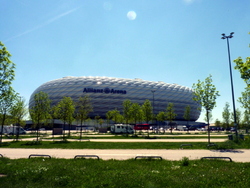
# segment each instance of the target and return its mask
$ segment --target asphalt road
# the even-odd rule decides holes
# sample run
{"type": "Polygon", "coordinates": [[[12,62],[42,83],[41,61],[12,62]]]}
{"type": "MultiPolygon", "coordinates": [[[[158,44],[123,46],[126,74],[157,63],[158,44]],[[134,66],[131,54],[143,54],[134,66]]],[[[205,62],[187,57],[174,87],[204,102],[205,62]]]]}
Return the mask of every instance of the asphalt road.
{"type": "Polygon", "coordinates": [[[188,157],[191,160],[200,159],[203,157],[229,157],[235,162],[250,162],[250,150],[243,149],[237,150],[194,150],[190,149],[164,150],[153,150],[155,149],[143,150],[139,149],[137,150],[133,150],[129,149],[125,150],[121,150],[113,149],[115,150],[107,149],[109,150],[99,149],[24,149],[0,148],[0,154],[11,159],[24,158],[28,158],[32,154],[49,155],[54,158],[64,158],[68,159],[73,158],[77,155],[97,155],[100,159],[107,160],[111,159],[124,160],[134,158],[137,156],[159,156],[167,160],[180,160],[184,157],[188,157]]]}

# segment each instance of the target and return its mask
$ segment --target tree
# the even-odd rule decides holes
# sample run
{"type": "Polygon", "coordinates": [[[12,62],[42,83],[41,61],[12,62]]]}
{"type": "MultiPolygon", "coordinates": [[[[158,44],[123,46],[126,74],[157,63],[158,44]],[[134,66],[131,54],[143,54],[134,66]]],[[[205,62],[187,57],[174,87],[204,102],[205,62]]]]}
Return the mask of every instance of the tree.
{"type": "Polygon", "coordinates": [[[215,86],[212,83],[212,77],[210,74],[209,77],[206,78],[205,81],[200,81],[199,79],[197,84],[193,84],[194,95],[193,100],[198,101],[196,102],[200,103],[201,107],[205,109],[208,126],[208,143],[210,143],[210,128],[209,115],[212,111],[216,105],[216,100],[218,96],[220,96],[218,91],[217,91],[215,86]]]}
{"type": "MultiPolygon", "coordinates": [[[[132,103],[131,110],[131,118],[132,122],[136,125],[137,123],[140,119],[142,115],[142,111],[141,106],[137,103],[132,103]]],[[[135,133],[136,135],[136,132],[135,133]]]]}
{"type": "MultiPolygon", "coordinates": [[[[126,99],[123,103],[123,117],[126,125],[126,127],[131,119],[131,111],[132,103],[131,101],[127,99],[127,101],[126,99]]],[[[128,130],[128,127],[125,128],[128,130]]],[[[128,132],[127,135],[128,137],[128,132]]]]}
{"type": "Polygon", "coordinates": [[[185,108],[184,115],[183,116],[186,121],[187,119],[187,125],[189,125],[190,118],[191,114],[190,116],[191,112],[191,108],[190,105],[187,105],[185,108]]]}
{"type": "MultiPolygon", "coordinates": [[[[18,130],[20,130],[20,127],[23,123],[24,125],[23,119],[27,114],[28,112],[26,106],[25,99],[21,97],[17,96],[15,101],[13,101],[13,104],[11,109],[10,110],[10,115],[12,118],[13,123],[17,125],[18,126],[18,130]]],[[[18,141],[19,133],[19,131],[17,131],[16,138],[17,142],[18,141]]]]}
{"type": "Polygon", "coordinates": [[[38,143],[39,134],[39,130],[41,126],[42,123],[46,121],[46,120],[50,118],[50,114],[49,114],[51,106],[51,101],[48,96],[48,94],[41,91],[42,92],[38,92],[40,93],[35,94],[34,99],[35,105],[31,107],[30,111],[30,115],[34,124],[36,124],[37,137],[37,141],[38,143]]]}
{"type": "MultiPolygon", "coordinates": [[[[244,80],[247,85],[247,87],[250,87],[250,57],[246,57],[246,59],[245,63],[241,57],[239,57],[233,61],[236,63],[235,69],[238,70],[239,70],[240,74],[241,74],[241,78],[244,80]]],[[[250,32],[249,33],[250,35],[250,32]]],[[[250,48],[250,45],[249,46],[250,48]]]]}
{"type": "Polygon", "coordinates": [[[72,101],[71,97],[63,97],[63,99],[58,103],[57,108],[58,112],[57,112],[59,119],[61,119],[63,121],[64,125],[63,132],[64,130],[63,138],[65,141],[65,128],[66,122],[69,126],[69,132],[68,136],[70,136],[70,133],[71,125],[74,119],[73,115],[74,115],[75,110],[75,106],[73,100],[72,101]]]}
{"type": "Polygon", "coordinates": [[[52,106],[49,112],[51,119],[52,129],[53,133],[52,131],[53,137],[54,139],[54,123],[55,119],[59,119],[58,116],[58,110],[59,112],[58,107],[59,106],[55,105],[53,106],[52,106]]]}
{"type": "Polygon", "coordinates": [[[223,110],[222,115],[224,123],[225,124],[227,129],[229,128],[230,122],[230,109],[229,108],[230,106],[228,102],[227,101],[224,108],[224,112],[223,110]]]}
{"type": "MultiPolygon", "coordinates": [[[[166,113],[162,111],[161,111],[156,115],[156,119],[158,122],[162,122],[163,123],[166,119],[166,113]]],[[[158,134],[159,131],[159,127],[158,125],[157,132],[158,134]]]]}
{"type": "MultiPolygon", "coordinates": [[[[118,123],[119,121],[119,123],[123,122],[123,117],[117,109],[109,111],[106,113],[106,115],[108,121],[112,120],[114,123],[118,123]]],[[[115,130],[115,125],[114,128],[115,130]]]]}
{"type": "Polygon", "coordinates": [[[238,103],[239,101],[242,105],[242,107],[249,111],[250,109],[250,87],[245,88],[245,91],[240,94],[242,94],[242,95],[240,98],[239,96],[238,103]]]}
{"type": "Polygon", "coordinates": [[[157,121],[164,122],[166,120],[166,116],[165,112],[161,111],[162,112],[159,112],[156,116],[157,121]]]}
{"type": "Polygon", "coordinates": [[[14,68],[15,70],[15,64],[11,61],[10,60],[11,55],[7,50],[5,46],[0,41],[0,97],[3,97],[7,95],[11,89],[10,89],[12,82],[13,81],[15,77],[15,73],[14,68]]]}
{"type": "Polygon", "coordinates": [[[81,141],[82,133],[82,126],[84,121],[88,118],[88,114],[93,111],[93,109],[90,99],[88,95],[87,95],[83,97],[80,97],[76,103],[75,104],[75,116],[76,120],[80,121],[80,127],[81,125],[80,134],[80,139],[81,141]]]}
{"type": "Polygon", "coordinates": [[[1,118],[1,128],[0,143],[2,143],[2,140],[3,128],[5,124],[7,118],[10,114],[10,111],[12,107],[14,99],[15,100],[17,96],[17,95],[14,90],[10,87],[8,91],[7,89],[5,92],[5,96],[4,94],[1,98],[0,96],[0,114],[2,115],[1,118]]]}
{"type": "Polygon", "coordinates": [[[137,103],[132,103],[131,108],[131,119],[134,124],[135,124],[139,121],[141,114],[141,106],[137,103]]]}
{"type": "Polygon", "coordinates": [[[212,113],[210,112],[209,111],[208,116],[207,114],[204,118],[205,123],[206,122],[210,121],[210,123],[213,119],[212,113]]]}
{"type": "Polygon", "coordinates": [[[102,118],[98,115],[97,114],[94,118],[96,122],[96,124],[99,124],[99,120],[102,118]]]}
{"type": "Polygon", "coordinates": [[[168,105],[166,109],[166,120],[170,121],[169,122],[169,124],[171,128],[170,131],[171,129],[171,135],[172,133],[173,127],[173,123],[172,123],[174,119],[175,119],[177,115],[174,111],[174,104],[172,103],[168,103],[168,105]]]}
{"type": "Polygon", "coordinates": [[[122,103],[123,107],[123,115],[125,122],[125,124],[128,124],[131,119],[131,110],[132,102],[131,101],[127,99],[128,100],[123,101],[123,105],[122,103]]]}
{"type": "Polygon", "coordinates": [[[8,112],[12,104],[11,103],[14,99],[16,95],[14,91],[11,86],[13,81],[15,77],[15,73],[14,68],[15,70],[15,65],[10,59],[11,55],[7,50],[3,43],[1,41],[0,44],[0,99],[1,107],[0,105],[2,115],[1,130],[0,143],[2,142],[2,138],[3,128],[6,118],[8,112]]]}
{"type": "Polygon", "coordinates": [[[217,120],[216,118],[215,123],[216,128],[217,126],[218,133],[220,131],[221,123],[218,118],[217,120]]]}
{"type": "Polygon", "coordinates": [[[115,123],[122,122],[123,121],[121,117],[122,116],[118,110],[116,109],[114,110],[108,111],[106,114],[107,119],[110,120],[114,121],[115,123]]]}
{"type": "Polygon", "coordinates": [[[244,127],[245,129],[246,127],[246,132],[247,134],[250,126],[250,116],[249,111],[245,110],[244,113],[242,125],[243,123],[244,127]]]}
{"type": "Polygon", "coordinates": [[[102,125],[104,122],[105,121],[101,118],[98,119],[98,124],[99,124],[101,128],[102,126],[102,125]]]}
{"type": "MultiPolygon", "coordinates": [[[[145,120],[147,124],[148,124],[150,120],[152,120],[154,116],[153,111],[152,104],[151,106],[151,101],[147,99],[146,99],[142,106],[143,120],[145,120]]],[[[149,130],[148,132],[148,138],[149,136],[149,130]]]]}
{"type": "MultiPolygon", "coordinates": [[[[236,121],[237,125],[239,125],[240,128],[242,114],[240,110],[240,109],[237,108],[236,111],[236,121]]],[[[231,116],[232,122],[234,119],[234,111],[233,113],[232,111],[231,116]]]]}
{"type": "Polygon", "coordinates": [[[150,100],[146,99],[142,106],[143,116],[143,120],[145,120],[147,124],[148,122],[149,124],[150,119],[151,121],[153,117],[153,111],[152,106],[150,100]]]}
{"type": "Polygon", "coordinates": [[[235,69],[239,70],[239,71],[241,75],[241,77],[245,82],[248,88],[249,86],[250,88],[250,57],[247,57],[245,62],[242,61],[244,60],[240,57],[239,57],[233,61],[236,63],[235,69]]]}
{"type": "MultiPolygon", "coordinates": [[[[250,87],[246,87],[244,92],[240,93],[243,95],[240,97],[239,96],[238,102],[240,102],[242,106],[240,107],[243,107],[245,109],[244,116],[244,123],[245,125],[247,121],[248,122],[249,114],[248,114],[250,111],[250,87]]],[[[248,125],[248,124],[246,126],[247,130],[249,126],[248,125]]]]}

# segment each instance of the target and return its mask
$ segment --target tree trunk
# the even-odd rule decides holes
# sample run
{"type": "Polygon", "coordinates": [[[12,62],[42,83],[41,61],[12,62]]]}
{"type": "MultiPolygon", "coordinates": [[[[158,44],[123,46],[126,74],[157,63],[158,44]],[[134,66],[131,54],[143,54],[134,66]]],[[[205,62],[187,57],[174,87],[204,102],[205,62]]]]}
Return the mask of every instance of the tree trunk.
{"type": "Polygon", "coordinates": [[[4,128],[5,118],[6,117],[4,113],[3,115],[2,124],[1,131],[0,140],[0,144],[2,144],[3,128],[4,128]]]}
{"type": "Polygon", "coordinates": [[[208,126],[208,144],[210,144],[210,129],[209,116],[209,112],[207,111],[206,113],[208,126]]]}

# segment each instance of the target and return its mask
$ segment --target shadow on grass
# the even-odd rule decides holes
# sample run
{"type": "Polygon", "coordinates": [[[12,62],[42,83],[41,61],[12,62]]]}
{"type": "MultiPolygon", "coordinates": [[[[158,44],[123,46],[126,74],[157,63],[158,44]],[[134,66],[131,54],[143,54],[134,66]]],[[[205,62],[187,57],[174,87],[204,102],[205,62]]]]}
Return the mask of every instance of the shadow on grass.
{"type": "Polygon", "coordinates": [[[30,141],[28,142],[27,142],[23,144],[20,145],[23,145],[31,146],[36,145],[42,145],[41,141],[30,141]]]}
{"type": "Polygon", "coordinates": [[[0,147],[5,146],[9,146],[10,144],[10,142],[1,142],[0,145],[0,147]]]}
{"type": "Polygon", "coordinates": [[[221,149],[219,150],[212,150],[210,151],[216,152],[229,153],[244,153],[244,151],[242,151],[234,149],[221,149]]]}
{"type": "Polygon", "coordinates": [[[50,143],[52,144],[67,144],[71,142],[67,140],[62,140],[60,141],[54,141],[50,143]]]}

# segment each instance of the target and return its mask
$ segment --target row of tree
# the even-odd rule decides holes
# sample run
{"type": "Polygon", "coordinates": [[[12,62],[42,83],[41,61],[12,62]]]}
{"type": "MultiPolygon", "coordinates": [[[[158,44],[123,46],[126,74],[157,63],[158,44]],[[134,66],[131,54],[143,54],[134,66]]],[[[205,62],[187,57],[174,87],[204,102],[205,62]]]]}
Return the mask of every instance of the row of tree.
{"type": "MultiPolygon", "coordinates": [[[[52,102],[49,98],[48,94],[43,92],[40,92],[34,95],[34,106],[31,107],[30,111],[30,115],[33,122],[36,126],[37,132],[37,140],[38,142],[39,134],[39,128],[41,128],[41,125],[44,124],[49,123],[53,124],[55,119],[60,119],[63,123],[63,136],[65,139],[65,125],[67,124],[71,127],[73,121],[78,121],[82,127],[84,121],[88,118],[88,115],[93,109],[92,105],[91,105],[89,96],[79,97],[79,99],[75,102],[73,101],[71,97],[63,97],[61,101],[58,102],[58,104],[51,106],[51,102],[52,102]]],[[[70,134],[70,130],[71,128],[69,128],[69,136],[70,134]]]]}
{"type": "MultiPolygon", "coordinates": [[[[0,143],[2,143],[3,129],[5,124],[16,124],[19,126],[24,123],[23,120],[27,113],[25,102],[25,100],[13,89],[12,84],[13,81],[15,76],[15,65],[10,59],[11,55],[7,50],[5,46],[0,41],[0,114],[1,122],[0,133],[1,131],[0,138],[0,143]]],[[[17,134],[17,138],[18,140],[18,136],[17,134]]]]}
{"type": "MultiPolygon", "coordinates": [[[[64,129],[66,124],[71,125],[73,121],[77,121],[82,126],[84,121],[88,120],[88,114],[93,111],[90,97],[88,95],[81,97],[75,102],[69,97],[64,97],[58,104],[51,106],[51,101],[46,93],[40,92],[34,95],[34,104],[30,110],[31,119],[36,126],[36,129],[39,130],[42,124],[47,123],[52,123],[48,120],[60,119],[63,123],[64,129]]],[[[132,123],[136,124],[139,122],[144,122],[148,123],[155,120],[163,122],[164,121],[169,121],[172,127],[172,122],[176,117],[177,115],[174,111],[174,103],[169,103],[167,107],[165,112],[159,112],[155,117],[153,112],[153,108],[150,100],[145,100],[145,102],[141,105],[134,103],[129,100],[125,100],[122,104],[123,108],[122,114],[116,109],[107,112],[106,115],[107,122],[110,123],[110,119],[111,120],[116,123],[123,123],[127,124],[132,123]]],[[[188,122],[190,119],[190,113],[191,111],[190,106],[186,106],[184,117],[188,122]]],[[[37,139],[39,133],[37,130],[37,139]]],[[[95,118],[98,119],[98,116],[95,118]]]]}
{"type": "MultiPolygon", "coordinates": [[[[238,70],[239,70],[241,77],[244,81],[246,84],[246,85],[245,91],[242,92],[242,96],[237,100],[243,105],[241,106],[245,109],[244,113],[244,117],[242,123],[244,125],[248,127],[246,128],[249,128],[250,122],[250,57],[246,57],[246,58],[245,62],[241,57],[239,57],[233,61],[236,63],[235,69],[238,70]]],[[[241,122],[240,116],[241,118],[241,114],[238,109],[238,114],[236,111],[236,116],[238,121],[241,122]]],[[[249,33],[250,35],[250,32],[249,33]]],[[[250,48],[250,45],[249,46],[250,48]]]]}
{"type": "MultiPolygon", "coordinates": [[[[227,101],[223,109],[222,116],[223,120],[221,121],[218,119],[215,120],[215,126],[219,127],[223,127],[224,128],[229,129],[229,128],[234,126],[234,112],[231,112],[230,106],[228,102],[227,101]]],[[[237,107],[236,112],[236,122],[238,126],[239,129],[244,129],[242,128],[249,129],[250,123],[250,115],[246,109],[243,113],[237,107]]]]}
{"type": "Polygon", "coordinates": [[[250,57],[246,57],[246,58],[245,62],[242,58],[243,57],[238,57],[238,58],[234,60],[235,64],[235,69],[239,71],[242,79],[243,79],[246,85],[245,91],[242,92],[242,96],[238,98],[238,102],[241,103],[241,104],[244,109],[244,111],[242,115],[242,113],[239,109],[235,109],[235,115],[234,112],[230,112],[230,107],[228,101],[225,105],[223,112],[222,111],[223,122],[220,122],[217,118],[215,122],[216,126],[220,126],[224,125],[226,127],[231,127],[233,123],[235,117],[236,123],[238,125],[233,125],[238,127],[239,128],[244,128],[248,129],[250,125],[250,57]],[[244,114],[243,118],[242,117],[244,114]]]}
{"type": "MultiPolygon", "coordinates": [[[[168,103],[167,108],[166,106],[166,111],[161,111],[157,113],[159,114],[154,114],[152,105],[150,100],[145,100],[145,102],[141,105],[137,104],[139,103],[134,103],[129,100],[125,100],[122,105],[123,105],[123,108],[122,115],[117,109],[106,112],[106,116],[108,121],[111,120],[116,123],[123,123],[127,124],[130,123],[135,124],[144,122],[148,123],[151,121],[154,125],[156,119],[159,123],[160,122],[168,121],[170,126],[171,126],[171,133],[173,128],[173,123],[172,123],[175,119],[177,115],[175,112],[173,103],[168,103]]],[[[190,120],[191,113],[191,109],[189,105],[185,107],[185,112],[183,117],[188,121],[190,120]]]]}

